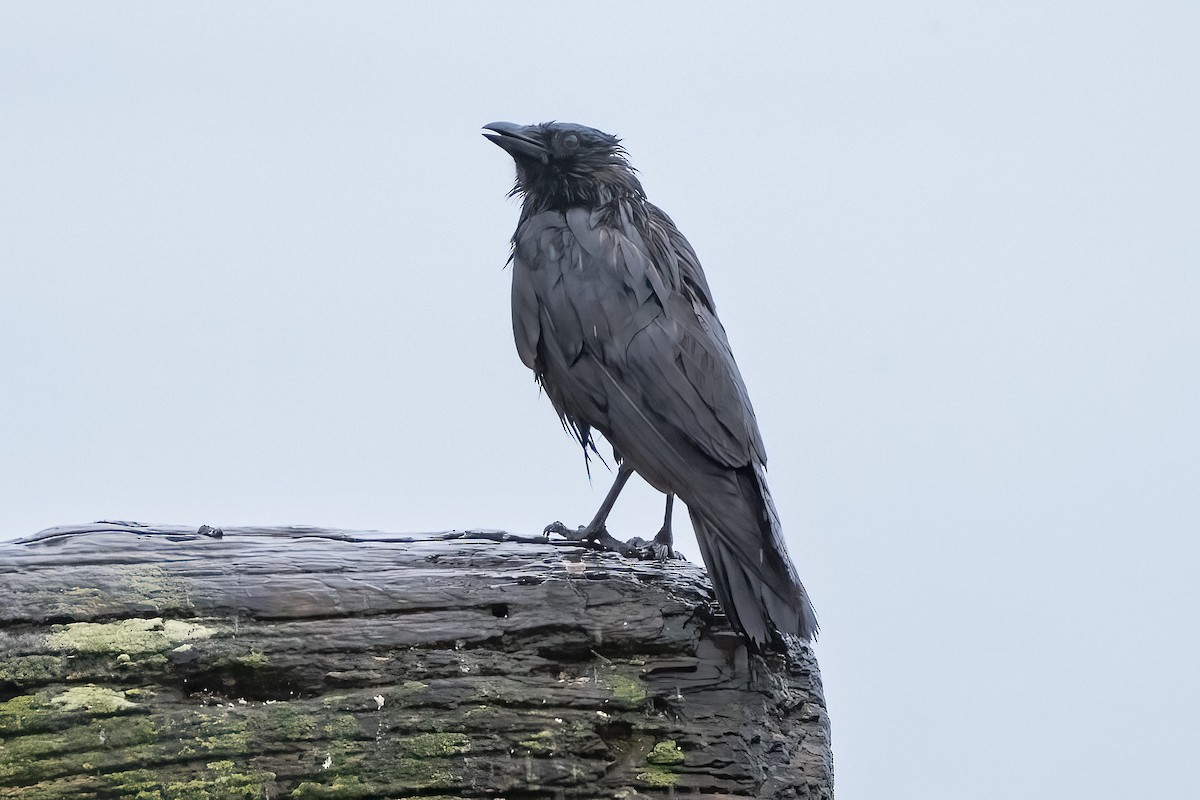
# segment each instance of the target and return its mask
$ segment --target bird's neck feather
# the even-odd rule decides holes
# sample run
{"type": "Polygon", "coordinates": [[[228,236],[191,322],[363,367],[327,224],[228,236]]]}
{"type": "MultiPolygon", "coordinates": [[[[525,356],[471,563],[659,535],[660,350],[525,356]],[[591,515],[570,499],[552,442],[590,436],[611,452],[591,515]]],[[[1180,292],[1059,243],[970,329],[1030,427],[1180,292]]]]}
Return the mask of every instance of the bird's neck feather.
{"type": "Polygon", "coordinates": [[[597,209],[625,199],[639,204],[645,202],[645,195],[640,182],[629,169],[605,169],[594,171],[584,178],[558,173],[546,176],[534,185],[518,185],[513,191],[523,196],[522,219],[526,219],[544,211],[553,210],[562,211],[574,207],[597,209]]]}

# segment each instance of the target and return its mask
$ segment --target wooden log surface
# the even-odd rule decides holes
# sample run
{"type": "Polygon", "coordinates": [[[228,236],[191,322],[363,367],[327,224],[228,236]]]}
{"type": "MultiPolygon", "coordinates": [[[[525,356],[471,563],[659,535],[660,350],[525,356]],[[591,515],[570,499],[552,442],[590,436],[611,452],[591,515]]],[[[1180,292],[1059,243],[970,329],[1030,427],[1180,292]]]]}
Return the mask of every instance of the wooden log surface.
{"type": "Polygon", "coordinates": [[[213,536],[178,527],[100,523],[54,529],[0,547],[0,799],[131,798],[138,800],[223,800],[273,798],[580,798],[691,797],[832,798],[829,728],[816,661],[809,646],[795,643],[786,654],[752,655],[718,612],[704,570],[686,562],[641,562],[565,544],[487,531],[401,536],[293,528],[232,528],[213,536]]]}

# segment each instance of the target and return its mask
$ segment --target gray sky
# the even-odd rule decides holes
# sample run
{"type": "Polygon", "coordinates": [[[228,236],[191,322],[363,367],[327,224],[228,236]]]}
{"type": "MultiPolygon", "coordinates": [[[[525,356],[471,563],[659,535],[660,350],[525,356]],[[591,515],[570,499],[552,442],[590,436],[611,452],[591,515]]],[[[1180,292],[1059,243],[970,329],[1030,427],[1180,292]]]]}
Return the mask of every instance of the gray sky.
{"type": "MultiPolygon", "coordinates": [[[[0,539],[101,518],[189,524],[310,524],[395,531],[488,527],[531,533],[553,519],[584,523],[608,487],[607,473],[588,484],[580,455],[515,354],[509,326],[507,240],[516,222],[511,160],[478,133],[491,120],[581,122],[623,135],[652,200],[670,212],[700,254],[753,399],[771,458],[771,483],[795,558],[824,624],[818,648],[832,717],[839,798],[1188,797],[1195,795],[1200,536],[1200,4],[1182,3],[798,3],[785,6],[609,4],[611,9],[513,2],[497,4],[0,4],[0,539]]],[[[640,483],[624,496],[609,527],[624,537],[658,530],[661,498],[640,483]]]]}

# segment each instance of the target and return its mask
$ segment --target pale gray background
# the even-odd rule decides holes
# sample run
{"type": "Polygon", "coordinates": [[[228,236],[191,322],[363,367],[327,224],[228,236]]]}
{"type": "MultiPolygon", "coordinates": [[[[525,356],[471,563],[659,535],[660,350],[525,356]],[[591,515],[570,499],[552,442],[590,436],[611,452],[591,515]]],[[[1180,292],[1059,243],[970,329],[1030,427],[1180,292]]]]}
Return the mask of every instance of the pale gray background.
{"type": "MultiPolygon", "coordinates": [[[[0,539],[58,524],[108,518],[189,524],[294,523],[401,531],[483,526],[531,533],[553,519],[586,522],[610,480],[602,471],[589,486],[580,456],[515,355],[508,320],[507,240],[516,222],[510,159],[478,134],[486,121],[574,120],[622,134],[653,200],[669,211],[700,253],[757,409],[771,458],[771,480],[794,557],[817,603],[840,798],[1195,797],[1198,771],[1197,592],[1200,463],[1200,4],[1182,3],[799,3],[789,6],[508,3],[473,4],[2,4],[0,21],[0,539]]],[[[622,536],[656,531],[661,499],[640,484],[622,500],[611,527],[622,536]]]]}

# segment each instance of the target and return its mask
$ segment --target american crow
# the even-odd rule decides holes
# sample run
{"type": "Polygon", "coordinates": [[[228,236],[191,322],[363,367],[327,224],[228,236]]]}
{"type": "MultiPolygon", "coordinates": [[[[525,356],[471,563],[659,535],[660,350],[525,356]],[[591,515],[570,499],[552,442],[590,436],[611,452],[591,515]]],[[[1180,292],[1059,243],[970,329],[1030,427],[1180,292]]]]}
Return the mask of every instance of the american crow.
{"type": "MultiPolygon", "coordinates": [[[[547,393],[564,426],[587,448],[594,448],[591,432],[598,429],[612,445],[618,465],[617,479],[593,521],[576,534],[626,550],[608,535],[603,524],[614,501],[633,471],[667,496],[666,522],[654,542],[660,555],[669,553],[671,501],[676,494],[687,504],[703,558],[725,613],[756,647],[779,644],[780,632],[812,640],[817,630],[816,615],[787,553],[778,516],[765,482],[765,451],[753,410],[696,254],[668,216],[648,201],[617,137],[586,126],[556,122],[524,126],[499,121],[485,126],[485,136],[508,152],[516,162],[515,194],[524,200],[512,244],[512,313],[517,352],[547,393]]],[[[569,533],[558,523],[547,529],[569,533]]]]}

